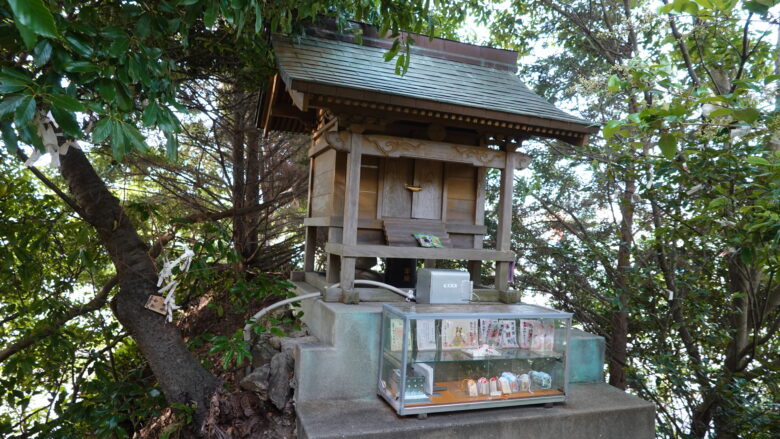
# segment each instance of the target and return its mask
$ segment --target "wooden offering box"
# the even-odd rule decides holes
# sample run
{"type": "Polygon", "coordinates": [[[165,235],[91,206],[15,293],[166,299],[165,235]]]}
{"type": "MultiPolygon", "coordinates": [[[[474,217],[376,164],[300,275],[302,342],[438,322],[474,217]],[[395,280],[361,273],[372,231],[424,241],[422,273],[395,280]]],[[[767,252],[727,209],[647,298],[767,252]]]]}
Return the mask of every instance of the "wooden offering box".
{"type": "Polygon", "coordinates": [[[426,266],[436,266],[436,260],[468,261],[473,281],[478,283],[481,261],[496,261],[495,287],[506,302],[513,302],[516,296],[509,293],[510,267],[515,258],[510,246],[514,170],[526,168],[531,158],[517,150],[530,137],[552,138],[582,146],[597,128],[586,121],[563,112],[528,89],[516,76],[517,53],[415,35],[410,70],[403,76],[395,74],[394,63],[386,63],[382,57],[392,43],[367,26],[353,23],[354,31],[364,34],[360,45],[348,34],[340,34],[326,23],[310,29],[299,39],[273,36],[279,72],[271,81],[262,101],[263,109],[259,122],[264,129],[311,133],[310,183],[304,267],[306,280],[323,288],[325,299],[355,303],[363,296],[355,286],[356,276],[398,285],[412,286],[416,260],[424,260],[426,266]],[[495,249],[483,249],[486,176],[489,168],[499,170],[501,184],[495,249]],[[413,233],[436,236],[444,248],[422,248],[413,233]],[[340,284],[340,295],[334,297],[327,285],[340,284]],[[382,259],[385,273],[370,270],[382,259]]]}

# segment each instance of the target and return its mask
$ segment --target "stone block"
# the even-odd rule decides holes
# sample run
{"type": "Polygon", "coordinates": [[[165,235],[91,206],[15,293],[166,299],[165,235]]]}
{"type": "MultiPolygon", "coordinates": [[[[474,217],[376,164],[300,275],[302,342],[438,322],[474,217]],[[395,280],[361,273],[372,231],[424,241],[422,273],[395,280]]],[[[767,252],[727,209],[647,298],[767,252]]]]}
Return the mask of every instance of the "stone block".
{"type": "Polygon", "coordinates": [[[605,346],[605,341],[603,337],[592,334],[576,329],[572,329],[570,335],[569,358],[569,383],[597,383],[604,382],[605,346]]]}

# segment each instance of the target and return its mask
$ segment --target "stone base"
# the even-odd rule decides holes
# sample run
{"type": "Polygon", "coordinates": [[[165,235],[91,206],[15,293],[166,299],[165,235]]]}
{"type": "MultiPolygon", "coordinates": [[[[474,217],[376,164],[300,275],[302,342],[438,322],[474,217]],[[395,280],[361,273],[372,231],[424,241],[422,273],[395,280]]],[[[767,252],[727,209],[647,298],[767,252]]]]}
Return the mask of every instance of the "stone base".
{"type": "Polygon", "coordinates": [[[573,439],[577,438],[588,439],[650,439],[655,437],[654,424],[654,405],[605,384],[572,384],[567,402],[548,408],[537,406],[529,406],[456,412],[428,415],[427,420],[414,417],[399,417],[385,402],[378,399],[351,401],[327,401],[300,403],[296,407],[298,418],[297,435],[302,439],[351,438],[391,439],[442,438],[573,439]]]}
{"type": "MultiPolygon", "coordinates": [[[[569,356],[569,392],[566,402],[552,407],[526,406],[432,414],[426,419],[397,416],[394,410],[376,395],[380,347],[380,320],[382,304],[377,302],[349,305],[319,300],[303,300],[304,321],[315,340],[295,345],[295,401],[298,418],[298,437],[303,438],[445,438],[457,437],[558,439],[585,438],[613,439],[628,438],[648,439],[654,437],[654,405],[603,383],[604,353],[604,338],[573,329],[571,333],[569,356]]],[[[294,282],[300,295],[318,291],[311,283],[294,282]]]]}

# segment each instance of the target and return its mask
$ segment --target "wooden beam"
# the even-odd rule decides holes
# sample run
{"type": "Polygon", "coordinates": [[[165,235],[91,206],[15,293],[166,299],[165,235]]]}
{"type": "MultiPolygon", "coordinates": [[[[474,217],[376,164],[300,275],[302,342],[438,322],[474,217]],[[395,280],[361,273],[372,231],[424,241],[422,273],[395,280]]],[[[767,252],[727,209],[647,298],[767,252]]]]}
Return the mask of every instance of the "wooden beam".
{"type": "MultiPolygon", "coordinates": [[[[479,167],[503,169],[509,164],[517,169],[526,169],[532,157],[521,153],[507,152],[481,147],[451,143],[380,135],[365,135],[361,144],[361,155],[395,158],[402,157],[433,160],[456,163],[464,163],[479,167]],[[507,153],[512,160],[507,161],[507,153]]],[[[328,146],[338,151],[348,152],[351,148],[348,130],[347,131],[329,132],[316,142],[309,152],[310,157],[320,153],[328,146]]]]}
{"type": "MultiPolygon", "coordinates": [[[[350,145],[350,150],[347,156],[345,189],[342,243],[347,246],[356,245],[357,239],[359,194],[361,165],[361,152],[362,136],[354,133],[347,133],[350,145]]],[[[342,255],[341,266],[341,274],[342,302],[347,303],[357,303],[359,299],[354,290],[355,268],[355,258],[342,255]]]]}
{"type": "Polygon", "coordinates": [[[363,144],[363,154],[384,157],[406,157],[460,163],[466,163],[475,166],[502,168],[506,165],[506,152],[486,148],[442,142],[378,135],[366,135],[363,144]]]}
{"type": "Polygon", "coordinates": [[[265,117],[262,123],[262,126],[264,130],[264,136],[268,136],[270,122],[278,88],[281,81],[279,74],[277,73],[271,80],[270,86],[267,92],[267,105],[265,109],[265,117]]]}
{"type": "Polygon", "coordinates": [[[454,260],[477,260],[514,261],[515,255],[510,251],[506,252],[493,250],[473,249],[434,248],[414,247],[399,247],[376,245],[355,245],[347,246],[335,243],[327,243],[324,249],[327,253],[340,256],[357,258],[358,257],[396,258],[417,259],[454,260]]]}
{"type": "MultiPolygon", "coordinates": [[[[486,225],[477,224],[443,223],[447,233],[484,235],[487,231],[486,225]]],[[[332,216],[330,217],[313,217],[304,219],[304,226],[319,227],[343,227],[343,217],[339,216],[332,216]]],[[[383,220],[379,220],[363,218],[358,218],[358,229],[368,229],[383,230],[383,220]]],[[[424,223],[426,222],[437,223],[440,221],[419,219],[415,219],[412,221],[424,223]]]]}

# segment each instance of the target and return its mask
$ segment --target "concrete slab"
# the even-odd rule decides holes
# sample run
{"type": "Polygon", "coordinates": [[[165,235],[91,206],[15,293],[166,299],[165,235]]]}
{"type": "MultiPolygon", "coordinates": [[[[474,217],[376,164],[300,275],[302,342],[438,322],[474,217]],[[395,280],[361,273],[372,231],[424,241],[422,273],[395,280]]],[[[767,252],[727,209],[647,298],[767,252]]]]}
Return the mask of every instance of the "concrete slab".
{"type": "Polygon", "coordinates": [[[377,398],[357,401],[322,401],[297,404],[296,409],[298,416],[298,437],[302,439],[357,438],[387,439],[396,438],[414,439],[459,438],[568,439],[650,439],[655,437],[654,424],[655,405],[604,384],[572,384],[567,402],[550,408],[531,406],[458,412],[429,415],[427,419],[421,420],[414,417],[400,417],[385,403],[377,398]]]}

